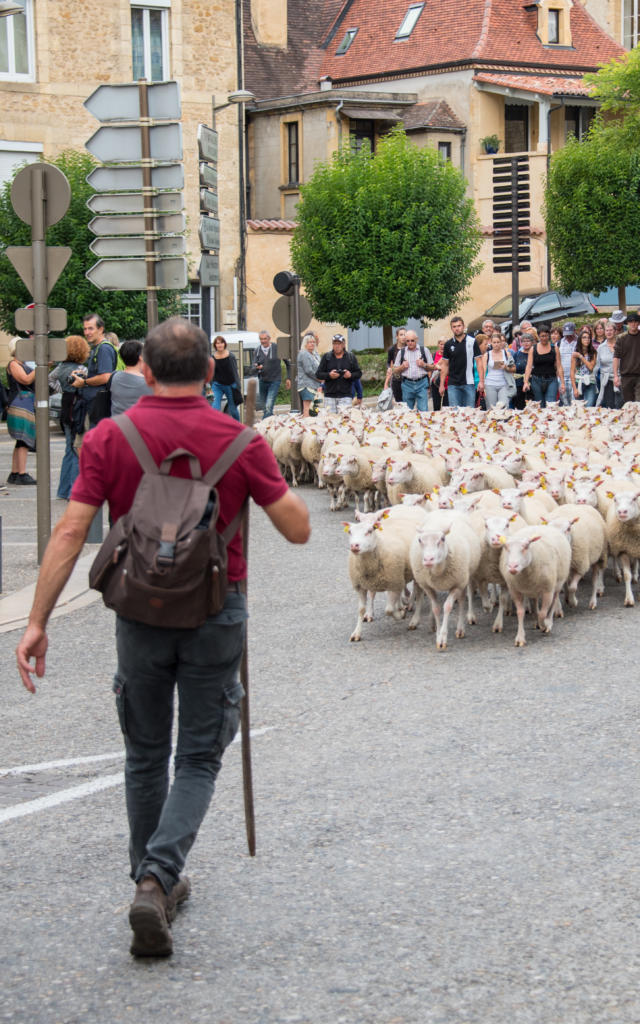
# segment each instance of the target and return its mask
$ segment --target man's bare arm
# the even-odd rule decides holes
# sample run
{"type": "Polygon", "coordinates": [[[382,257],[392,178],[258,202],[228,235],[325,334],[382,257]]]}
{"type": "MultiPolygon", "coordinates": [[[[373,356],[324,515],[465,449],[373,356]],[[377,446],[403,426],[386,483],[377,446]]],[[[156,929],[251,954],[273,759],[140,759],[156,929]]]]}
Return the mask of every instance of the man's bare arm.
{"type": "Polygon", "coordinates": [[[36,692],[31,676],[35,673],[40,679],[45,673],[45,657],[48,644],[46,626],[58,598],[69,578],[79,554],[83,548],[90,525],[96,513],[96,507],[77,502],[71,501],[65,513],[54,529],[46,549],[41,566],[28,625],[18,645],[16,652],[19,672],[24,686],[31,692],[36,692]],[[35,658],[35,667],[30,664],[31,657],[35,658]]]}
{"type": "Polygon", "coordinates": [[[302,544],[306,543],[310,536],[311,530],[307,505],[290,490],[275,502],[263,508],[278,531],[291,543],[302,544]]]}

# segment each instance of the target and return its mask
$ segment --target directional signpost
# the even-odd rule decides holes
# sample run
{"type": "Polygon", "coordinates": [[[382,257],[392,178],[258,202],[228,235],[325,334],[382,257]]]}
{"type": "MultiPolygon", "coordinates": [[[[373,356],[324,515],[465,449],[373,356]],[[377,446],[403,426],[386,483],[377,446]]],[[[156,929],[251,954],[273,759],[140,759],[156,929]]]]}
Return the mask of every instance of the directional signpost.
{"type": "MultiPolygon", "coordinates": [[[[212,286],[215,291],[215,302],[216,330],[219,322],[219,286],[220,280],[219,267],[220,228],[217,186],[218,134],[216,130],[200,123],[197,134],[199,163],[200,207],[199,237],[202,252],[199,270],[203,316],[203,328],[210,335],[210,313],[209,290],[212,286]]],[[[215,120],[215,107],[212,115],[215,120]]]]}
{"type": "Polygon", "coordinates": [[[87,181],[98,191],[86,204],[96,215],[88,226],[98,237],[91,245],[92,251],[101,258],[85,274],[93,284],[104,290],[147,290],[147,327],[153,327],[158,321],[157,288],[184,289],[187,283],[187,265],[183,233],[186,227],[182,190],[183,186],[181,110],[178,82],[147,83],[143,79],[137,83],[99,86],[85,102],[85,107],[103,124],[86,143],[86,148],[106,165],[90,172],[87,181]]]}
{"type": "Polygon", "coordinates": [[[38,561],[42,560],[51,528],[48,372],[49,362],[66,358],[66,346],[63,338],[49,339],[49,330],[66,330],[66,310],[47,308],[47,297],[71,256],[71,249],[67,247],[47,247],[45,241],[46,229],[61,219],[69,207],[71,192],[66,176],[57,167],[44,163],[33,163],[21,170],[14,179],[11,191],[11,201],[16,214],[31,227],[32,246],[28,247],[7,247],[6,254],[34,298],[33,308],[15,311],[16,329],[34,334],[32,338],[20,340],[15,353],[21,361],[35,360],[35,409],[37,444],[37,523],[38,561]]]}

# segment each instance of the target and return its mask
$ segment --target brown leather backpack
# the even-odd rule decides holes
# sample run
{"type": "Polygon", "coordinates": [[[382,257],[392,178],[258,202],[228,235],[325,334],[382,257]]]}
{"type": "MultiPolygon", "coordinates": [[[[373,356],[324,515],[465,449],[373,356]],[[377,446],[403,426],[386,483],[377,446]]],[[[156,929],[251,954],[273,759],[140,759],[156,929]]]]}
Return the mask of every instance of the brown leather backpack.
{"type": "Polygon", "coordinates": [[[176,449],[158,466],[131,419],[123,414],[113,418],[133,450],[144,472],[131,507],[112,527],[92,565],[89,576],[90,586],[102,593],[105,605],[124,617],[150,625],[164,627],[195,628],[222,609],[227,591],[227,546],[241,525],[242,509],[222,533],[216,529],[220,505],[215,485],[256,435],[247,427],[231,443],[203,478],[198,458],[184,449],[176,449]],[[170,476],[173,461],[185,456],[190,460],[191,478],[170,476]]]}

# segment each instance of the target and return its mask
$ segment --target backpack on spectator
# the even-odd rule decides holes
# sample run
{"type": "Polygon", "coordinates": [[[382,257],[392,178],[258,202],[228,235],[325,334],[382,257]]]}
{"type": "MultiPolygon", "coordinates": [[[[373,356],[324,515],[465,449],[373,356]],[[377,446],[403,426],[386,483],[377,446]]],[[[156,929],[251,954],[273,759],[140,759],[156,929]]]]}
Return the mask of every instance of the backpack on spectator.
{"type": "Polygon", "coordinates": [[[198,458],[184,449],[176,449],[157,465],[134,424],[125,413],[113,418],[134,452],[144,472],[131,507],[112,527],[92,565],[89,577],[90,586],[102,593],[105,605],[125,618],[159,627],[195,628],[222,609],[227,591],[227,546],[241,525],[242,508],[221,534],[216,528],[219,512],[219,500],[215,486],[256,435],[247,427],[237,436],[203,477],[198,458]],[[190,460],[191,479],[170,476],[174,460],[186,456],[190,460]]]}

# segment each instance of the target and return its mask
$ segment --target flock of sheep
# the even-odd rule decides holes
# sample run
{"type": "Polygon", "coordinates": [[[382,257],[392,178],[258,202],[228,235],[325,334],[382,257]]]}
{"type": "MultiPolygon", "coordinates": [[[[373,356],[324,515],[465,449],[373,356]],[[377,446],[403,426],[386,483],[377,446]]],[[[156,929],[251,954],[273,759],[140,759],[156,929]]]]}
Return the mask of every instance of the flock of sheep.
{"type": "Polygon", "coordinates": [[[465,637],[465,623],[475,623],[474,601],[479,593],[484,610],[498,606],[492,629],[499,633],[513,602],[517,615],[516,646],[525,646],[524,614],[532,608],[542,632],[550,633],[554,616],[563,617],[563,603],[576,608],[578,582],[590,576],[590,610],[604,591],[604,572],[611,557],[617,580],[624,580],[624,606],[634,605],[632,582],[637,582],[640,551],[640,404],[626,404],[621,411],[584,408],[583,404],[543,409],[531,402],[523,411],[452,408],[431,414],[411,412],[401,405],[385,412],[359,407],[341,415],[271,417],[259,425],[292,486],[307,480],[327,489],[331,511],[355,505],[354,521],[342,524],[349,537],[349,576],[358,597],[358,618],[350,640],[360,641],[364,622],[372,621],[375,593],[387,593],[386,613],[399,620],[409,615],[409,630],[419,626],[425,594],[429,598],[439,650],[447,647],[449,617],[458,603],[456,637],[465,637]]]}

